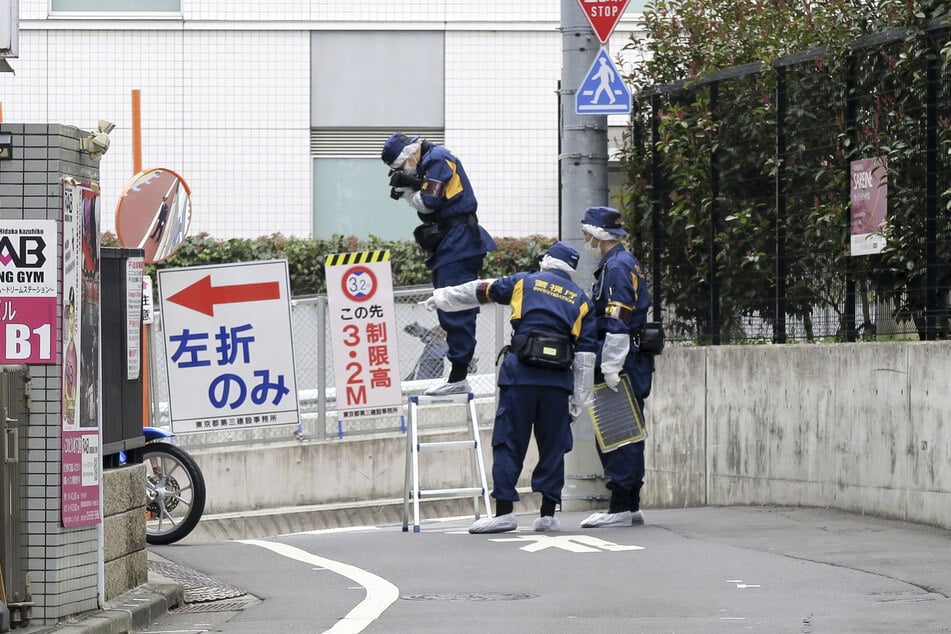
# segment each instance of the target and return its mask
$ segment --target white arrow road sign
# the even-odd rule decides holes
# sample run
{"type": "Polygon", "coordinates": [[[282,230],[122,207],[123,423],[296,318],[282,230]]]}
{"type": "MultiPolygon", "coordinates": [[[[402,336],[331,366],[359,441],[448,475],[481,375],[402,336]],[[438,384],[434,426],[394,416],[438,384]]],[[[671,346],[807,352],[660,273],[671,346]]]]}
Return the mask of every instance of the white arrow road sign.
{"type": "Polygon", "coordinates": [[[606,551],[614,552],[643,550],[645,548],[634,545],[620,545],[591,536],[581,535],[562,535],[556,536],[534,535],[526,535],[508,538],[495,538],[490,540],[496,542],[527,543],[519,549],[529,552],[536,552],[550,548],[555,548],[577,553],[588,553],[606,551]]]}

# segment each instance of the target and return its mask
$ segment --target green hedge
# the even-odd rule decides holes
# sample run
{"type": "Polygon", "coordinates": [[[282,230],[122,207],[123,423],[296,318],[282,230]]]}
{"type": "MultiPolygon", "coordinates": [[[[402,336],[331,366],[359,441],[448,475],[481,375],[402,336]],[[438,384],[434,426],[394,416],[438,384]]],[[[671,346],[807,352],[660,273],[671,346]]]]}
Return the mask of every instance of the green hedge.
{"type": "MultiPolygon", "coordinates": [[[[430,274],[424,264],[425,256],[414,241],[387,241],[372,237],[366,240],[336,235],[327,240],[284,236],[279,234],[253,239],[216,239],[204,233],[186,238],[177,252],[165,261],[146,267],[146,272],[154,276],[156,269],[281,259],[288,260],[292,296],[301,296],[327,292],[323,261],[330,254],[379,250],[390,250],[395,288],[431,284],[430,274]]],[[[538,235],[525,238],[496,238],[498,248],[487,256],[482,274],[486,278],[502,277],[519,271],[536,270],[538,260],[555,239],[538,235]]],[[[102,236],[102,246],[119,246],[115,235],[108,233],[102,236]]]]}

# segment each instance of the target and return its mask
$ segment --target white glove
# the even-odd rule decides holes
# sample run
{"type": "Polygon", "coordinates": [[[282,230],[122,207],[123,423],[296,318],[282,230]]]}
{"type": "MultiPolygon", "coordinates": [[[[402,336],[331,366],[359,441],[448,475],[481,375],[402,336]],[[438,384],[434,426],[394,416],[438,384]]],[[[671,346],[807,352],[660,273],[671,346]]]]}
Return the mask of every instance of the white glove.
{"type": "Polygon", "coordinates": [[[447,312],[454,312],[479,307],[480,303],[477,294],[478,287],[483,284],[490,284],[496,280],[488,279],[486,280],[475,280],[457,285],[434,289],[433,297],[437,309],[447,312]]]}
{"type": "Polygon", "coordinates": [[[403,198],[415,209],[419,212],[425,214],[433,213],[435,210],[427,208],[423,201],[421,191],[410,191],[403,194],[403,198]]]}
{"type": "Polygon", "coordinates": [[[436,302],[435,297],[431,296],[425,300],[417,303],[419,305],[424,306],[427,310],[432,311],[436,311],[436,302]]]}
{"type": "Polygon", "coordinates": [[[594,367],[596,358],[595,352],[576,352],[573,362],[573,390],[572,397],[579,406],[586,406],[593,402],[594,397],[593,388],[594,367]]]}
{"type": "Polygon", "coordinates": [[[604,381],[607,387],[613,391],[617,392],[620,381],[620,377],[618,373],[604,373],[604,381]]]}
{"type": "Polygon", "coordinates": [[[411,205],[412,205],[412,199],[415,191],[409,188],[402,187],[393,189],[401,194],[401,199],[411,205]]]}
{"type": "Polygon", "coordinates": [[[569,411],[572,422],[573,422],[584,412],[585,406],[576,400],[575,396],[571,395],[569,398],[569,411]]]}
{"type": "Polygon", "coordinates": [[[623,370],[626,359],[630,350],[630,337],[628,334],[612,333],[607,333],[601,351],[601,371],[604,375],[613,374],[617,375],[623,370]]]}

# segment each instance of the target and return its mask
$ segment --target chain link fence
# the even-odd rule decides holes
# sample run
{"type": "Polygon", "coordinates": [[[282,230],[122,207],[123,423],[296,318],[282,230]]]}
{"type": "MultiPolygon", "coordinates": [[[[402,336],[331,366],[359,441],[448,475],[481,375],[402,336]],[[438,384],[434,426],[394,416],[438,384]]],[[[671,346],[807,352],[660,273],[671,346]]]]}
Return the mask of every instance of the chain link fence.
{"type": "MultiPolygon", "coordinates": [[[[326,325],[329,317],[327,295],[321,295],[293,298],[291,304],[291,319],[300,415],[300,423],[297,427],[289,426],[235,428],[178,435],[179,444],[191,448],[258,443],[321,440],[368,434],[401,432],[405,430],[406,398],[446,381],[451,364],[445,358],[445,337],[435,314],[418,304],[432,294],[432,287],[408,287],[394,290],[395,314],[401,388],[404,396],[403,415],[342,421],[336,417],[336,389],[331,334],[326,325]]],[[[491,423],[484,415],[494,411],[496,384],[496,355],[511,335],[509,306],[490,304],[481,306],[477,322],[477,344],[468,379],[482,416],[481,424],[491,423]]],[[[169,426],[169,398],[165,343],[160,316],[158,312],[151,327],[150,386],[153,425],[169,426]]],[[[461,408],[420,408],[418,424],[421,430],[456,427],[465,423],[466,410],[461,408]]]]}

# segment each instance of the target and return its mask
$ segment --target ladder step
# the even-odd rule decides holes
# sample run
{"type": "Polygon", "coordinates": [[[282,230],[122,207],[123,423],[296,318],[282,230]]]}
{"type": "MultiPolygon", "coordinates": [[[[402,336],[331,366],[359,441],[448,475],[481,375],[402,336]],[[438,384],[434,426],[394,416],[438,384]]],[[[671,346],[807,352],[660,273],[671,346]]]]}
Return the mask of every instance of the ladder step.
{"type": "Polygon", "coordinates": [[[434,396],[420,395],[411,396],[410,400],[420,405],[443,404],[465,404],[474,398],[474,393],[462,393],[460,394],[434,396]]]}
{"type": "MultiPolygon", "coordinates": [[[[469,487],[465,488],[455,488],[439,489],[419,490],[419,499],[438,497],[450,497],[454,496],[463,497],[482,495],[484,490],[480,487],[469,487]]],[[[409,497],[412,498],[413,491],[409,491],[409,497]]]]}
{"type": "Polygon", "coordinates": [[[448,441],[436,442],[418,443],[418,451],[422,452],[427,451],[435,451],[456,450],[463,449],[470,450],[478,448],[478,441],[468,440],[463,440],[459,441],[448,441]]]}

